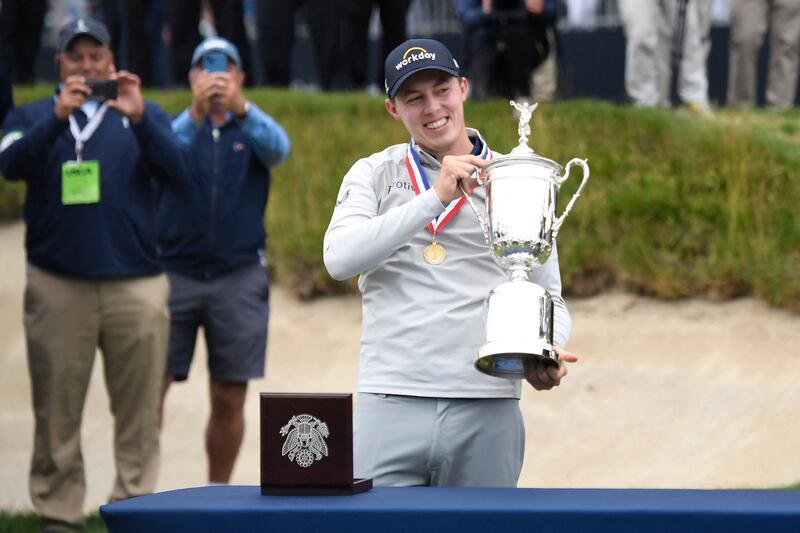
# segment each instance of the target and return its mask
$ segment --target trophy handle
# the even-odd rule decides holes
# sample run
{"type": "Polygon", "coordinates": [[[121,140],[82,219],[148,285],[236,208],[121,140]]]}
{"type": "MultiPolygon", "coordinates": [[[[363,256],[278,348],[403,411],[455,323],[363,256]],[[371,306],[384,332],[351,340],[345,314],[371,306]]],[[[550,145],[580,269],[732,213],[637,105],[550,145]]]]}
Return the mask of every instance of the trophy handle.
{"type": "Polygon", "coordinates": [[[565,167],[564,175],[558,178],[559,185],[563,184],[569,176],[570,168],[574,165],[580,165],[583,169],[583,178],[581,184],[565,208],[561,216],[557,218],[553,225],[552,234],[552,239],[555,239],[561,226],[571,210],[575,202],[581,194],[589,178],[590,172],[586,159],[572,158],[565,167]]]}
{"type": "Polygon", "coordinates": [[[487,224],[481,216],[477,208],[473,202],[470,196],[467,194],[462,185],[458,184],[463,196],[466,200],[470,206],[474,213],[483,231],[486,244],[490,245],[489,235],[488,228],[487,224]]]}

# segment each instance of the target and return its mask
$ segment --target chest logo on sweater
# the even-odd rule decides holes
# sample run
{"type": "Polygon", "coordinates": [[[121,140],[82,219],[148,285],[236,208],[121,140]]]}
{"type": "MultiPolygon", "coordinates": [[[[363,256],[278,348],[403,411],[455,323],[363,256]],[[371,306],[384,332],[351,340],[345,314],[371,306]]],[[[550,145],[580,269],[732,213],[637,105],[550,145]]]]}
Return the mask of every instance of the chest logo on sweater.
{"type": "Polygon", "coordinates": [[[302,468],[307,468],[324,457],[328,456],[328,448],[325,440],[329,435],[329,430],[327,424],[309,414],[300,414],[293,416],[280,430],[280,435],[287,436],[282,448],[282,456],[287,456],[290,462],[294,462],[302,468]]]}
{"type": "Polygon", "coordinates": [[[390,184],[388,186],[386,194],[387,196],[392,193],[393,190],[400,190],[411,191],[413,194],[413,189],[412,185],[410,181],[397,180],[390,184]]]}
{"type": "Polygon", "coordinates": [[[246,147],[244,143],[240,142],[236,142],[234,143],[233,144],[233,148],[234,152],[239,152],[243,151],[246,147]]]}

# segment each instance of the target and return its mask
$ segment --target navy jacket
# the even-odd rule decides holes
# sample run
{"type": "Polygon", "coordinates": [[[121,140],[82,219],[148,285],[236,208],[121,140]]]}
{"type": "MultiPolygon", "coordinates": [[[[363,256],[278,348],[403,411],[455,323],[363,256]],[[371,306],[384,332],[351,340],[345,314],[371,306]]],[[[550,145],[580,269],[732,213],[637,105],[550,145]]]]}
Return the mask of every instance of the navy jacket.
{"type": "Polygon", "coordinates": [[[289,140],[281,126],[252,103],[245,119],[241,122],[232,118],[220,127],[214,127],[207,118],[199,127],[192,123],[188,110],[174,119],[172,127],[184,149],[188,179],[181,183],[167,183],[163,185],[159,206],[160,224],[160,256],[165,270],[198,279],[213,279],[238,268],[262,261],[266,238],[264,219],[270,184],[270,166],[279,163],[289,153],[289,140]]]}
{"type": "MultiPolygon", "coordinates": [[[[146,102],[142,120],[135,125],[110,108],[99,127],[84,147],[83,160],[98,160],[100,169],[100,201],[94,204],[62,205],[61,167],[64,162],[75,159],[75,143],[67,121],[59,121],[54,113],[55,100],[51,97],[11,110],[3,123],[4,137],[0,153],[0,171],[9,180],[25,180],[27,188],[24,210],[27,256],[30,263],[57,274],[85,278],[123,278],[155,274],[162,271],[157,259],[156,190],[154,179],[166,181],[180,179],[184,172],[179,143],[170,128],[169,117],[154,104],[146,102]]],[[[87,118],[78,110],[74,115],[82,128],[87,118]]]]}

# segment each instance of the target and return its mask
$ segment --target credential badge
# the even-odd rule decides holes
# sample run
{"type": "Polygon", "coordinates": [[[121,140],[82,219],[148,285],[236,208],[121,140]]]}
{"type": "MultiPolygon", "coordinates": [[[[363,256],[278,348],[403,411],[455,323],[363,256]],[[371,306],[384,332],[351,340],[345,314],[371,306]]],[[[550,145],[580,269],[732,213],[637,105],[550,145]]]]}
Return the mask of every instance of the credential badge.
{"type": "Polygon", "coordinates": [[[287,437],[282,448],[282,455],[295,462],[301,467],[306,468],[328,455],[328,448],[324,439],[329,436],[329,430],[327,424],[309,414],[299,414],[291,417],[287,424],[280,428],[280,434],[287,437]]]}

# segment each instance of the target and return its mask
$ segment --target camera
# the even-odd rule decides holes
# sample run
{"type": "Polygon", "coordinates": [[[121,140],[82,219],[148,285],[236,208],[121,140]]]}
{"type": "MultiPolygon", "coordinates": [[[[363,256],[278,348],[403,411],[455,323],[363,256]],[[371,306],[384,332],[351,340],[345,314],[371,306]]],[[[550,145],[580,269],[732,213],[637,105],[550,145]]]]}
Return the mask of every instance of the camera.
{"type": "Polygon", "coordinates": [[[90,101],[101,101],[117,99],[117,80],[86,80],[85,84],[91,89],[91,94],[86,97],[85,100],[90,101]]]}

